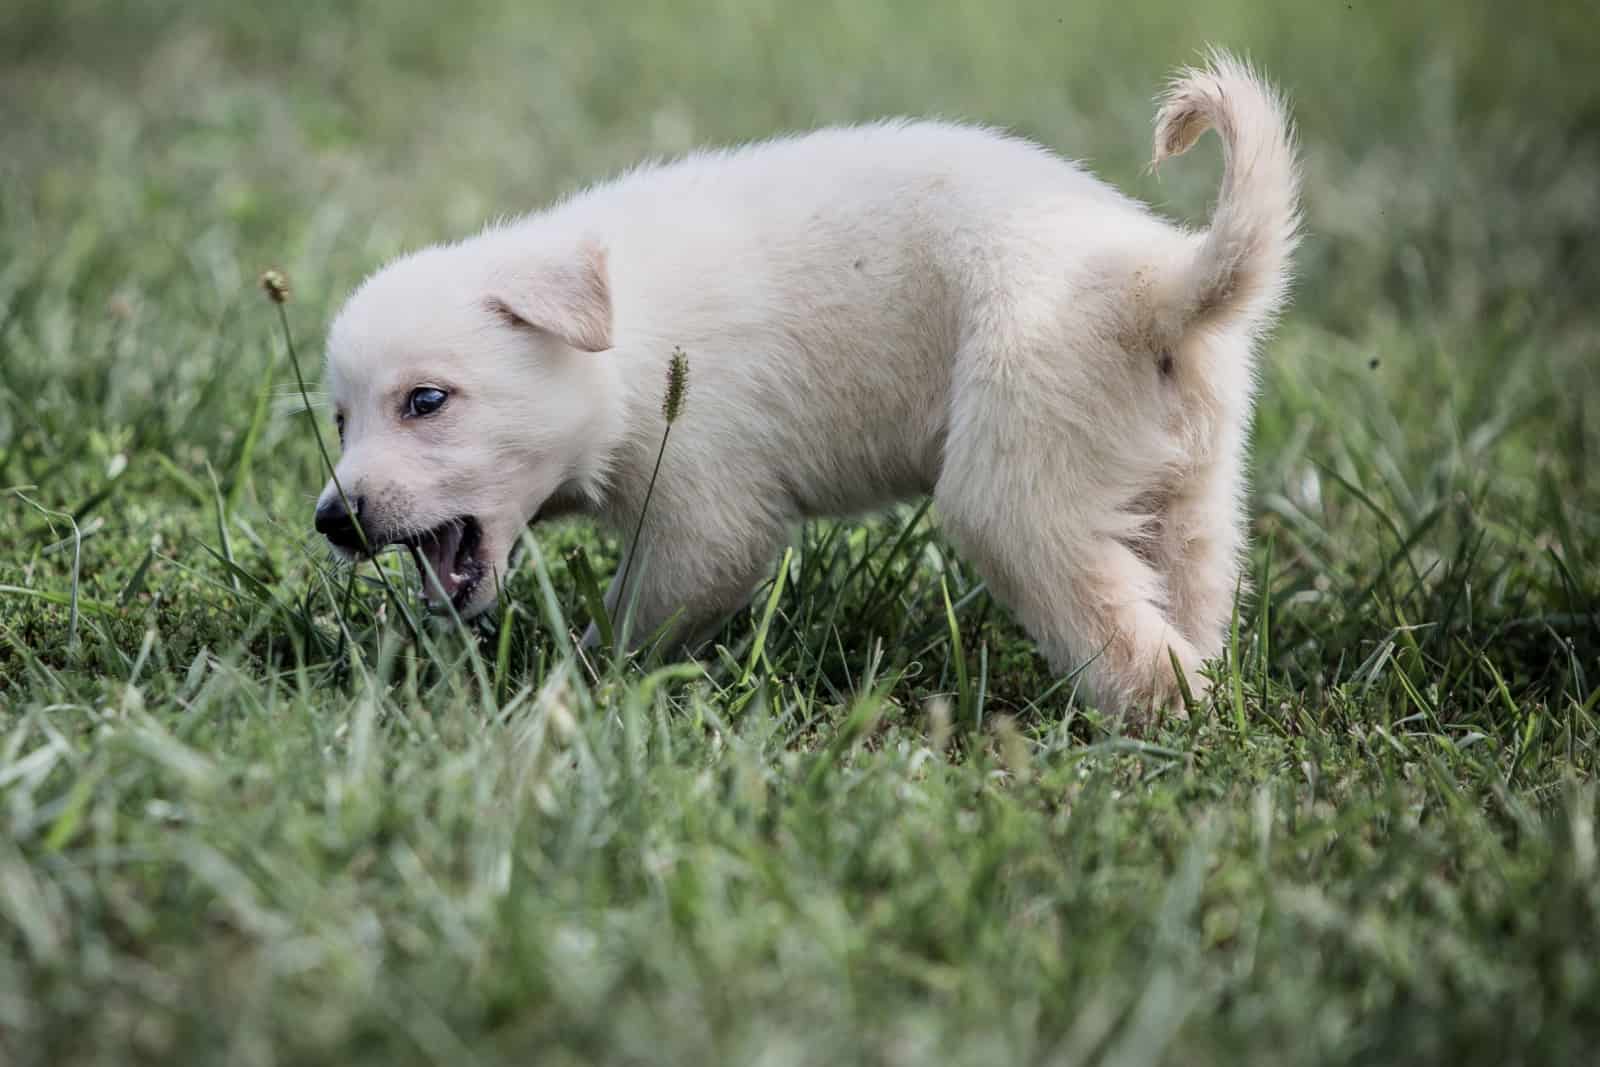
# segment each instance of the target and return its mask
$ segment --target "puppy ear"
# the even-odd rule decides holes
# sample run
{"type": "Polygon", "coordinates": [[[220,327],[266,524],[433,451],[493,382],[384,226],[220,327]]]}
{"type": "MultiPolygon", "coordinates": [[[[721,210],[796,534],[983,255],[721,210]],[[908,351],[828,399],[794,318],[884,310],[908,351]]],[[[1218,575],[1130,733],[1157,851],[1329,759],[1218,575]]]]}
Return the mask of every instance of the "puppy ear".
{"type": "Polygon", "coordinates": [[[503,282],[486,300],[486,308],[514,327],[547,333],[572,347],[589,352],[602,352],[612,347],[611,328],[612,315],[605,249],[594,241],[585,241],[570,260],[545,264],[503,282]]]}

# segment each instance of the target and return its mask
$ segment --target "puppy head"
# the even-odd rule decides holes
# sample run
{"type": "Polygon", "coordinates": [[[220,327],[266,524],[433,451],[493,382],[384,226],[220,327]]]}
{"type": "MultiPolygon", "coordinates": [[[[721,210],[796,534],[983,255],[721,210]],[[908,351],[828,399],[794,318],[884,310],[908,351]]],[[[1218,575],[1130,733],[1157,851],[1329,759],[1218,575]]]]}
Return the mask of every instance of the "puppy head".
{"type": "Polygon", "coordinates": [[[369,279],[344,306],[329,333],[327,378],[343,452],[319,499],[315,524],[341,554],[351,558],[396,544],[412,550],[422,568],[425,595],[436,611],[451,607],[467,618],[492,606],[520,532],[555,492],[595,497],[604,474],[617,401],[610,363],[611,311],[604,250],[588,242],[557,252],[530,252],[506,231],[453,246],[432,248],[395,262],[369,279]]]}

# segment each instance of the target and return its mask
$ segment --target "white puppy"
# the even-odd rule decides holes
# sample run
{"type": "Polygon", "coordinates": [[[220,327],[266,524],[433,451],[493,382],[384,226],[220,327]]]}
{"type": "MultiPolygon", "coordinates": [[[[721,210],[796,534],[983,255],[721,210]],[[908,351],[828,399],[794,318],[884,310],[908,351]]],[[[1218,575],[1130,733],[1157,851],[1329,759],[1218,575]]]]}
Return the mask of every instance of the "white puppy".
{"type": "MultiPolygon", "coordinates": [[[[675,347],[690,358],[692,398],[673,432],[637,553],[636,633],[667,623],[686,642],[744,603],[801,517],[843,515],[931,491],[944,528],[1059,670],[1079,666],[1104,705],[1136,711],[1176,699],[1172,656],[1199,693],[1198,665],[1221,648],[1244,547],[1243,464],[1254,385],[1253,344],[1284,298],[1297,227],[1298,173],[1289,125],[1279,99],[1243,64],[1217,53],[1206,69],[1183,71],[1159,103],[1154,161],[1185,151],[1208,127],[1219,130],[1227,163],[1210,229],[1196,233],[1174,226],[1042,147],[987,129],[909,120],[834,129],[641,168],[520,221],[404,257],[370,278],[350,299],[330,331],[327,374],[345,446],[335,472],[372,548],[404,542],[427,558],[429,597],[470,617],[491,606],[519,531],[538,516],[581,511],[631,537],[661,437],[664,371],[675,347]]],[[[316,526],[345,551],[361,551],[358,533],[332,481],[320,499],[316,526]]]]}

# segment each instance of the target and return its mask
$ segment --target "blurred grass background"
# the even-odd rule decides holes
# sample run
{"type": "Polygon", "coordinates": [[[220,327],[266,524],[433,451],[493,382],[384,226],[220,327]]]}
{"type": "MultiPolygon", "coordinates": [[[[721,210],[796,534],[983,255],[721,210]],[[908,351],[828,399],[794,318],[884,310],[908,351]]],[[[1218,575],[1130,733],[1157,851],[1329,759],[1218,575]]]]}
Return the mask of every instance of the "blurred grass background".
{"type": "MultiPolygon", "coordinates": [[[[1597,930],[1593,776],[1600,606],[1600,319],[1600,33],[1590,3],[1050,3],[529,2],[277,4],[12,0],[0,8],[0,490],[0,721],[0,1057],[12,1062],[526,1062],[1061,1062],[1065,1063],[1576,1062],[1594,1046],[1597,930]],[[511,636],[405,651],[370,589],[346,622],[307,519],[319,464],[255,276],[269,264],[289,271],[295,336],[314,359],[328,315],[354,283],[399,250],[470,232],[654,155],[883,114],[938,114],[1016,128],[1180,218],[1202,221],[1219,178],[1215,145],[1146,175],[1154,92],[1207,43],[1247,52],[1291,96],[1306,159],[1308,232],[1293,307],[1267,350],[1254,456],[1259,600],[1246,602],[1219,704],[1142,745],[1108,737],[1077,709],[928,526],[906,517],[809,530],[752,673],[712,664],[696,682],[567,675],[531,569],[515,576],[511,636]],[[989,717],[938,743],[937,697],[989,717]],[[960,643],[948,640],[940,583],[956,598],[960,643]]],[[[609,563],[610,544],[582,527],[540,531],[558,609],[582,619],[566,549],[609,563]]],[[[722,636],[737,666],[761,625],[760,601],[722,636]]]]}

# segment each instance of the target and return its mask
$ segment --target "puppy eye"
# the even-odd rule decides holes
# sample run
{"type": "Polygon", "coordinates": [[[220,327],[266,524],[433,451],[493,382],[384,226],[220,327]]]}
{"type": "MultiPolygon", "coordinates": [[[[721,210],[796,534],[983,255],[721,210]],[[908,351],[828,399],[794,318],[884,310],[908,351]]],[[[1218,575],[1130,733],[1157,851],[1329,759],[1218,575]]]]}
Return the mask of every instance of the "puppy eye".
{"type": "Polygon", "coordinates": [[[430,387],[421,387],[411,391],[407,399],[406,414],[412,417],[425,417],[436,413],[446,402],[448,395],[445,391],[430,387]]]}
{"type": "Polygon", "coordinates": [[[346,421],[344,414],[340,413],[336,415],[335,421],[338,437],[342,445],[345,439],[346,421]]]}

